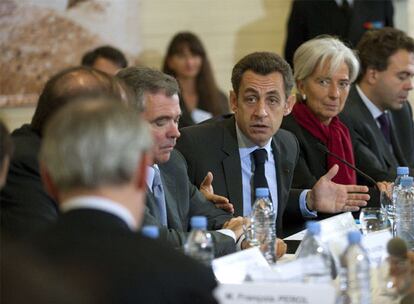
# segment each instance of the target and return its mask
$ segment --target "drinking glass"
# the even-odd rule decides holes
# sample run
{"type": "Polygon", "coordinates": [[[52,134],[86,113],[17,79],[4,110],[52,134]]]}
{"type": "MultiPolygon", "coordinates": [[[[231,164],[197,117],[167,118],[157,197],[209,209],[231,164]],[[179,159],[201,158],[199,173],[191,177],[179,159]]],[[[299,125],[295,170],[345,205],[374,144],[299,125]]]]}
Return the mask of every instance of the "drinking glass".
{"type": "Polygon", "coordinates": [[[382,210],[383,209],[387,216],[391,226],[391,231],[393,236],[395,236],[395,214],[396,216],[395,206],[391,196],[391,191],[381,191],[380,198],[380,202],[382,210]]]}
{"type": "Polygon", "coordinates": [[[368,207],[370,208],[362,208],[360,214],[359,218],[363,234],[367,234],[369,233],[386,229],[390,229],[390,224],[388,220],[387,214],[385,212],[382,208],[374,208],[368,207]]]}

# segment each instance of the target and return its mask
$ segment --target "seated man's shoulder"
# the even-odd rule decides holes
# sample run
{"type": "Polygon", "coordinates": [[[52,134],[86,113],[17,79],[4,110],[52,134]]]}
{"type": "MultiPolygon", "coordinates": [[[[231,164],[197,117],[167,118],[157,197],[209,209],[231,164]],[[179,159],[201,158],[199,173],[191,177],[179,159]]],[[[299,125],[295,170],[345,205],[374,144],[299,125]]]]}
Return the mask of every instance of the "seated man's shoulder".
{"type": "Polygon", "coordinates": [[[396,110],[390,111],[392,116],[394,117],[394,120],[401,121],[399,120],[408,121],[413,121],[413,115],[412,108],[409,102],[406,102],[400,110],[396,110]]]}
{"type": "Polygon", "coordinates": [[[217,117],[216,117],[196,125],[191,126],[180,129],[180,132],[186,134],[194,135],[207,134],[214,134],[220,129],[231,123],[233,115],[232,114],[229,114],[217,117]]]}
{"type": "Polygon", "coordinates": [[[274,139],[282,143],[288,143],[293,145],[297,145],[297,139],[296,137],[291,131],[283,129],[279,129],[275,135],[274,134],[274,139]]]}
{"type": "Polygon", "coordinates": [[[294,133],[300,130],[301,127],[300,126],[295,119],[292,113],[289,115],[283,118],[281,126],[279,131],[284,130],[290,131],[290,132],[294,133]]]}
{"type": "Polygon", "coordinates": [[[180,151],[175,148],[171,152],[169,160],[167,162],[158,165],[160,169],[160,170],[163,174],[164,178],[170,177],[177,181],[177,179],[181,180],[182,178],[187,177],[187,163],[184,157],[181,153],[180,151]]]}

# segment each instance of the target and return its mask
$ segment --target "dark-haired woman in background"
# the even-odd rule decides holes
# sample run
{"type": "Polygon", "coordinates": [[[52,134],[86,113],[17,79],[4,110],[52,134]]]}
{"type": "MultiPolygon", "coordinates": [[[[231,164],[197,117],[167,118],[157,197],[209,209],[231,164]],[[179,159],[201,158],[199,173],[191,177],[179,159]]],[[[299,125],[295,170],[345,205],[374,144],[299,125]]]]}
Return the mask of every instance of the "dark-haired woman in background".
{"type": "Polygon", "coordinates": [[[183,108],[183,118],[181,126],[189,125],[200,122],[214,116],[229,113],[228,101],[225,95],[219,89],[216,84],[210,64],[205,50],[200,40],[195,34],[188,32],[180,32],[174,36],[169,45],[164,60],[162,71],[173,76],[177,79],[181,89],[181,100],[183,108]]]}

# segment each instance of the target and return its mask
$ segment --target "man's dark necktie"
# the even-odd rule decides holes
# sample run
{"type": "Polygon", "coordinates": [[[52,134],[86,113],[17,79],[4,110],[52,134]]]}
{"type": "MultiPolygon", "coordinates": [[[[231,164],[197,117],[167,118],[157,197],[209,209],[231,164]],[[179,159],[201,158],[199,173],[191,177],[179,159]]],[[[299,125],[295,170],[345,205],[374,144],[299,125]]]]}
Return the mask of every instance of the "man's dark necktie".
{"type": "Polygon", "coordinates": [[[154,168],[154,176],[152,188],[156,203],[158,208],[160,221],[163,226],[167,226],[167,216],[166,205],[165,196],[159,169],[155,167],[154,168]]]}
{"type": "Polygon", "coordinates": [[[388,144],[391,144],[390,125],[389,119],[387,113],[383,113],[382,115],[377,118],[378,122],[379,122],[381,131],[388,144]]]}
{"type": "Polygon", "coordinates": [[[252,152],[254,160],[255,166],[255,168],[253,178],[253,183],[254,189],[259,188],[268,188],[268,184],[265,175],[265,163],[267,159],[267,151],[264,149],[258,149],[252,152]]]}

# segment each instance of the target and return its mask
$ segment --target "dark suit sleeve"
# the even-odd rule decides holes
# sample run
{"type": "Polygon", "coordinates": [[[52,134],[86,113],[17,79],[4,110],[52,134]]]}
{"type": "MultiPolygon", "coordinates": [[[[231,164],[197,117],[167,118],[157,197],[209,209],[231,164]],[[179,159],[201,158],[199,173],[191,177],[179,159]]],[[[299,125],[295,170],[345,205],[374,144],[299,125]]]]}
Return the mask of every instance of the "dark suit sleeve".
{"type": "Polygon", "coordinates": [[[207,216],[208,227],[213,237],[215,244],[215,255],[219,256],[230,253],[235,252],[235,243],[232,238],[218,232],[214,231],[222,228],[223,224],[227,221],[232,218],[231,214],[215,207],[214,204],[205,199],[202,193],[188,180],[186,168],[186,163],[182,155],[176,149],[171,155],[169,163],[161,168],[162,174],[168,174],[165,178],[173,181],[173,185],[177,188],[175,194],[171,199],[175,201],[168,206],[176,206],[176,213],[177,217],[176,222],[180,222],[177,227],[169,228],[163,227],[159,222],[157,218],[152,215],[150,208],[146,208],[144,223],[146,225],[158,225],[160,229],[160,239],[177,248],[182,248],[190,231],[189,220],[192,216],[207,216]]]}
{"type": "Polygon", "coordinates": [[[292,187],[297,188],[312,188],[315,183],[317,182],[317,178],[313,175],[309,168],[307,162],[301,152],[300,154],[297,165],[296,165],[294,173],[292,187]]]}
{"type": "MultiPolygon", "coordinates": [[[[377,181],[393,181],[396,175],[394,170],[386,170],[383,164],[381,164],[377,156],[370,145],[364,138],[374,136],[371,134],[360,134],[356,129],[355,124],[361,123],[351,119],[348,115],[341,116],[341,120],[347,125],[350,132],[355,155],[356,167],[363,171],[365,173],[372,177],[377,181]]],[[[363,184],[373,185],[368,181],[364,180],[363,184]]],[[[359,128],[362,133],[364,130],[364,128],[359,128]]]]}
{"type": "MultiPolygon", "coordinates": [[[[146,206],[144,216],[143,226],[148,225],[153,225],[158,226],[159,230],[159,240],[177,249],[182,250],[187,239],[190,231],[190,227],[188,227],[188,231],[180,231],[177,229],[168,228],[161,225],[157,219],[151,214],[150,210],[146,206]]],[[[234,240],[230,237],[218,232],[209,230],[210,234],[211,233],[214,241],[215,247],[215,256],[217,257],[221,256],[235,252],[236,249],[234,240]]],[[[196,215],[202,215],[201,213],[196,215]]]]}
{"type": "Polygon", "coordinates": [[[58,216],[58,210],[56,202],[50,197],[44,188],[40,175],[38,161],[38,153],[40,149],[40,137],[34,133],[27,124],[22,127],[14,131],[12,137],[15,149],[11,162],[6,184],[0,193],[1,221],[2,232],[6,233],[14,238],[26,237],[31,234],[44,229],[55,222],[58,216]]]}
{"type": "Polygon", "coordinates": [[[306,1],[293,1],[290,15],[287,26],[287,36],[285,46],[284,55],[287,62],[293,67],[293,56],[295,51],[303,42],[307,40],[307,30],[305,24],[306,16],[306,12],[304,6],[306,1]]]}
{"type": "MultiPolygon", "coordinates": [[[[309,165],[309,161],[311,162],[315,162],[315,159],[320,157],[319,153],[315,155],[313,146],[317,143],[314,142],[316,141],[312,135],[308,133],[304,133],[303,129],[297,123],[292,114],[283,119],[281,127],[282,128],[291,132],[295,135],[298,141],[299,147],[299,154],[293,176],[292,186],[293,188],[306,189],[312,188],[317,181],[319,177],[315,176],[315,172],[312,171],[309,165]]],[[[322,168],[323,172],[326,168],[322,168]]]]}
{"type": "Polygon", "coordinates": [[[188,232],[186,232],[180,231],[176,229],[172,229],[165,227],[161,225],[157,218],[155,218],[148,207],[146,207],[145,210],[144,217],[143,226],[150,225],[154,225],[159,227],[159,232],[160,234],[159,239],[169,244],[174,247],[178,248],[182,248],[184,244],[188,234],[188,232]]]}

